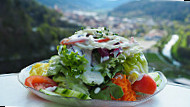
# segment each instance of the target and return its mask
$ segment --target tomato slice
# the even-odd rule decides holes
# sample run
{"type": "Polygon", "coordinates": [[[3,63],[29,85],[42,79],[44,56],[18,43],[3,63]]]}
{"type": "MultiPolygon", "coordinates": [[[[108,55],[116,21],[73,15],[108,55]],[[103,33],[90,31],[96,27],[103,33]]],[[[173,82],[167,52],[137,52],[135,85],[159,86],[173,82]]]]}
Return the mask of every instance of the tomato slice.
{"type": "MultiPolygon", "coordinates": [[[[82,43],[88,40],[89,39],[84,38],[80,38],[77,40],[78,39],[74,40],[64,39],[60,42],[60,44],[65,45],[69,45],[77,43],[82,43]]],[[[107,36],[106,38],[102,39],[94,40],[97,42],[101,43],[102,42],[106,42],[110,40],[107,36]]]]}
{"type": "Polygon", "coordinates": [[[86,39],[82,39],[73,41],[66,40],[62,40],[60,43],[60,44],[65,45],[69,45],[77,43],[82,43],[86,41],[86,39]]]}
{"type": "Polygon", "coordinates": [[[102,42],[106,42],[110,40],[109,38],[103,38],[105,39],[96,40],[94,41],[101,43],[102,42]]]}
{"type": "Polygon", "coordinates": [[[49,77],[34,75],[36,76],[28,76],[30,77],[26,78],[25,83],[26,86],[31,87],[37,90],[44,89],[48,87],[50,87],[57,86],[56,81],[55,83],[52,79],[48,78],[49,77]]]}
{"type": "Polygon", "coordinates": [[[141,92],[147,94],[154,94],[154,92],[155,92],[157,87],[156,83],[149,75],[145,74],[144,74],[143,78],[139,81],[135,81],[133,85],[132,83],[132,88],[134,91],[141,92]]]}

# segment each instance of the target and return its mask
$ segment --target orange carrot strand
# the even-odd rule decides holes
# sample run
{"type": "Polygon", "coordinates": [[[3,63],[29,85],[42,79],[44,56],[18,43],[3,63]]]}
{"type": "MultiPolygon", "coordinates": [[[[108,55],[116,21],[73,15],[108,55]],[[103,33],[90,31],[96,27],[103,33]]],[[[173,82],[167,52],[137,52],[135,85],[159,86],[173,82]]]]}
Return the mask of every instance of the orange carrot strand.
{"type": "Polygon", "coordinates": [[[124,94],[121,98],[117,99],[115,99],[112,95],[111,98],[112,100],[121,101],[136,101],[136,96],[137,98],[135,91],[132,90],[131,84],[128,79],[127,79],[125,74],[121,74],[119,73],[113,78],[112,79],[112,83],[113,83],[121,87],[124,93],[124,94]]]}

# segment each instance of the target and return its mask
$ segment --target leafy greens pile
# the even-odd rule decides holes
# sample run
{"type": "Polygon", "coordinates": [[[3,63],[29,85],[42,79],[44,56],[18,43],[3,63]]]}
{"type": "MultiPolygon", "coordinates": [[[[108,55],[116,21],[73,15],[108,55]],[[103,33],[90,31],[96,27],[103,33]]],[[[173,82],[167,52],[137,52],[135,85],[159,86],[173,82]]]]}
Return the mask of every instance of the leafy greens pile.
{"type": "Polygon", "coordinates": [[[129,41],[109,32],[110,31],[104,29],[100,31],[96,31],[96,29],[85,30],[85,34],[83,31],[78,31],[78,35],[76,32],[71,38],[71,42],[66,42],[70,40],[68,39],[63,40],[62,44],[57,47],[58,55],[52,56],[49,62],[49,68],[46,74],[53,79],[57,84],[58,82],[58,87],[66,88],[72,90],[80,92],[90,96],[91,98],[96,99],[111,100],[111,96],[117,99],[122,97],[124,93],[121,87],[115,84],[111,81],[117,73],[121,73],[127,75],[130,82],[133,83],[138,80],[141,74],[148,72],[148,64],[143,54],[139,50],[139,46],[135,44],[134,40],[129,41]],[[108,42],[112,44],[113,44],[111,49],[104,48],[110,46],[110,45],[104,42],[108,42]],[[91,35],[100,35],[102,36],[95,39],[91,35]],[[124,48],[119,46],[127,46],[124,48]],[[107,36],[111,34],[113,36],[107,36]]]}

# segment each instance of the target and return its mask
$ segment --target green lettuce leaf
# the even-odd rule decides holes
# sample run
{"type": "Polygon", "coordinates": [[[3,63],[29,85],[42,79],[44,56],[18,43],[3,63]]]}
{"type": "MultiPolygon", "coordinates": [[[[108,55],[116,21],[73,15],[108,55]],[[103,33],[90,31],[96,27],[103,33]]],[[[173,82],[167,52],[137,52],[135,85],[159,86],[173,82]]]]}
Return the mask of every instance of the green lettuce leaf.
{"type": "Polygon", "coordinates": [[[139,76],[140,75],[144,73],[146,73],[147,75],[148,71],[148,64],[146,58],[145,58],[143,53],[137,53],[139,54],[135,54],[132,56],[127,57],[123,64],[122,64],[124,68],[124,71],[128,76],[129,81],[133,84],[138,78],[139,76]]]}
{"type": "Polygon", "coordinates": [[[109,85],[108,83],[110,93],[113,97],[117,99],[120,98],[124,95],[123,91],[121,87],[115,84],[110,82],[109,85]]]}
{"type": "Polygon", "coordinates": [[[148,73],[148,64],[146,58],[145,58],[143,53],[137,53],[139,54],[135,54],[132,56],[127,57],[124,63],[123,64],[124,69],[127,74],[128,74],[132,71],[136,71],[140,73],[148,73]]]}
{"type": "Polygon", "coordinates": [[[104,77],[105,77],[107,76],[109,80],[114,77],[117,72],[119,72],[123,71],[123,68],[122,63],[124,62],[125,58],[121,53],[118,57],[113,57],[106,61],[103,61],[105,62],[99,64],[93,68],[94,71],[98,71],[101,72],[104,77]]]}
{"type": "Polygon", "coordinates": [[[63,67],[60,62],[60,57],[57,55],[53,56],[52,56],[49,61],[50,66],[47,72],[47,75],[50,76],[57,75],[63,67]]]}
{"type": "Polygon", "coordinates": [[[96,95],[93,91],[90,93],[90,97],[93,99],[97,99],[106,100],[111,100],[111,98],[110,93],[108,88],[107,88],[103,90],[102,90],[98,93],[96,95]]]}
{"type": "Polygon", "coordinates": [[[111,96],[112,96],[117,99],[122,97],[124,95],[123,91],[121,87],[111,82],[108,83],[102,86],[103,90],[101,90],[97,93],[94,93],[94,89],[92,92],[91,90],[90,97],[94,99],[111,100],[111,96]],[[103,88],[107,87],[106,88],[106,89],[103,88]]]}
{"type": "Polygon", "coordinates": [[[52,76],[52,78],[57,84],[58,82],[58,86],[61,87],[73,90],[89,95],[88,88],[83,83],[81,79],[80,80],[81,73],[82,75],[85,71],[86,73],[85,67],[88,62],[85,58],[83,54],[83,56],[78,55],[78,53],[70,52],[66,47],[66,46],[61,45],[57,47],[58,53],[58,55],[53,56],[49,61],[50,66],[47,73],[49,75],[47,76],[52,76]]]}
{"type": "Polygon", "coordinates": [[[65,69],[68,69],[64,71],[68,73],[64,73],[70,76],[79,75],[86,71],[85,68],[85,66],[88,62],[86,58],[85,59],[84,55],[82,56],[78,55],[77,51],[76,53],[72,51],[70,52],[66,47],[66,45],[61,45],[57,47],[58,53],[60,57],[61,63],[65,69]]]}
{"type": "Polygon", "coordinates": [[[69,76],[65,76],[61,74],[59,74],[55,76],[54,75],[53,79],[56,83],[57,82],[59,87],[61,87],[77,91],[85,94],[89,95],[88,89],[83,83],[80,79],[71,77],[69,76]]]}

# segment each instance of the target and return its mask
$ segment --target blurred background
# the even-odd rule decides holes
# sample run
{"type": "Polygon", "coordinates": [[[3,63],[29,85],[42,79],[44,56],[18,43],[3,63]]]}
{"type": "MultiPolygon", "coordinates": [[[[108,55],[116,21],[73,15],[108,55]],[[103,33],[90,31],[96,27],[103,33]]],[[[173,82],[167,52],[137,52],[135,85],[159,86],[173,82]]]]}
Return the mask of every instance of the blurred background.
{"type": "Polygon", "coordinates": [[[0,0],[0,74],[17,73],[24,67],[35,62],[50,58],[53,55],[57,54],[56,47],[61,39],[71,36],[74,32],[81,29],[81,27],[106,27],[124,37],[134,37],[141,43],[144,48],[144,53],[149,63],[149,66],[161,71],[165,74],[170,81],[183,84],[190,85],[190,2],[147,0],[0,0]]]}

